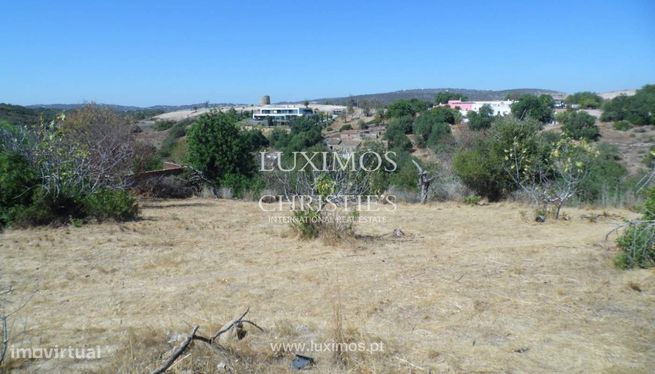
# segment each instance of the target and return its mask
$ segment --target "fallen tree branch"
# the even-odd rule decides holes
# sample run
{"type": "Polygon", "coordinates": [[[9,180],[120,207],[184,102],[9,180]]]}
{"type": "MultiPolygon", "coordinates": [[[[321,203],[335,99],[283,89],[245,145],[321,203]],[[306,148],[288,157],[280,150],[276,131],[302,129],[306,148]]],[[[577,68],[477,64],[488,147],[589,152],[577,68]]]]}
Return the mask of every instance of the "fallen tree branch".
{"type": "MultiPolygon", "coordinates": [[[[161,374],[167,371],[185,351],[193,340],[198,340],[208,344],[211,348],[225,350],[218,344],[214,344],[219,337],[234,328],[242,329],[244,323],[250,324],[263,332],[265,330],[253,322],[243,318],[249,313],[249,306],[245,312],[236,319],[233,320],[228,326],[221,329],[210,338],[199,335],[196,334],[200,326],[195,326],[192,332],[184,341],[171,355],[162,366],[151,373],[152,374],[161,374]]],[[[238,339],[241,339],[245,334],[241,336],[237,335],[238,339]]]]}
{"type": "Polygon", "coordinates": [[[164,365],[152,372],[152,374],[161,374],[170,368],[177,359],[187,348],[190,344],[200,326],[195,326],[190,335],[186,339],[181,346],[172,353],[171,357],[168,358],[164,364],[164,365]]]}
{"type": "Polygon", "coordinates": [[[210,344],[214,342],[223,334],[229,331],[234,328],[242,329],[243,323],[247,323],[257,328],[262,332],[265,330],[253,322],[249,320],[245,320],[244,317],[249,313],[249,306],[244,313],[238,318],[234,320],[226,327],[218,331],[210,340],[210,344]]]}

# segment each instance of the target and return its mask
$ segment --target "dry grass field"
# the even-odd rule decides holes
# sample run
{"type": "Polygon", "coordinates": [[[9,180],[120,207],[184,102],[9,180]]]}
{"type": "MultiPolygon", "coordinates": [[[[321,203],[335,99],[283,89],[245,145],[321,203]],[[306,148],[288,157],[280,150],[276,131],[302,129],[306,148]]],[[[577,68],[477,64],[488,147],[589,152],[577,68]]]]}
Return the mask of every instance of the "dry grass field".
{"type": "Polygon", "coordinates": [[[605,241],[605,235],[624,217],[633,217],[632,212],[566,209],[569,220],[536,224],[528,207],[506,203],[476,206],[441,203],[399,206],[395,212],[380,211],[371,215],[381,222],[364,222],[357,226],[358,238],[338,243],[297,240],[286,224],[269,222],[270,213],[261,212],[256,203],[226,200],[192,199],[176,201],[143,202],[143,219],[135,222],[5,231],[0,237],[0,284],[15,287],[14,305],[27,304],[12,318],[12,344],[16,347],[101,346],[102,359],[83,361],[10,359],[5,371],[40,372],[148,372],[162,363],[161,354],[173,347],[167,341],[172,333],[187,334],[195,324],[206,337],[250,306],[249,318],[264,328],[264,333],[251,328],[244,340],[226,343],[232,354],[216,353],[198,341],[171,370],[176,373],[247,372],[291,372],[292,352],[274,351],[270,343],[341,341],[384,344],[382,352],[345,352],[338,361],[331,352],[304,352],[318,360],[312,372],[401,373],[649,373],[655,366],[655,273],[651,270],[620,271],[611,264],[616,251],[612,239],[605,241]],[[600,213],[594,223],[581,216],[600,213]],[[405,236],[391,235],[399,227],[405,236]]]}

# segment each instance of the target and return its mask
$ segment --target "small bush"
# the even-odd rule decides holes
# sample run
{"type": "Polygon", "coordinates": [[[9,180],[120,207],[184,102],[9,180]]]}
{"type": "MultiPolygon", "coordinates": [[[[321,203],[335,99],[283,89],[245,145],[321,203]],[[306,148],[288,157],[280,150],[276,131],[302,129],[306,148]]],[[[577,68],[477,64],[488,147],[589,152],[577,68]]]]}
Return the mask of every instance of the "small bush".
{"type": "Polygon", "coordinates": [[[628,222],[627,227],[617,239],[617,245],[622,251],[615,259],[615,264],[619,267],[624,269],[636,267],[647,268],[655,265],[655,188],[646,191],[646,201],[643,208],[643,215],[641,220],[628,222]]]}
{"type": "Polygon", "coordinates": [[[261,191],[265,188],[265,184],[262,179],[255,177],[250,177],[234,173],[229,173],[224,176],[220,182],[221,187],[228,188],[232,191],[232,197],[237,198],[244,198],[250,191],[252,196],[258,196],[261,191]]]}
{"type": "Polygon", "coordinates": [[[346,124],[342,126],[341,127],[339,130],[340,132],[344,131],[351,130],[353,129],[352,125],[348,124],[346,124]]]}
{"type": "Polygon", "coordinates": [[[630,224],[617,240],[617,244],[622,251],[615,259],[615,264],[619,267],[624,269],[636,267],[646,268],[655,265],[655,225],[652,223],[638,223],[634,224],[630,224]]]}
{"type": "Polygon", "coordinates": [[[632,129],[634,126],[629,122],[624,120],[620,120],[613,123],[613,128],[616,130],[622,131],[626,131],[632,129]]]}
{"type": "Polygon", "coordinates": [[[308,208],[309,209],[299,209],[293,210],[293,218],[291,222],[291,226],[301,239],[313,239],[318,237],[320,232],[320,211],[308,208]]]}
{"type": "Polygon", "coordinates": [[[157,121],[154,126],[154,129],[158,131],[164,131],[169,129],[173,127],[176,123],[175,121],[171,120],[164,120],[162,121],[157,121]]]}
{"type": "Polygon", "coordinates": [[[468,195],[470,196],[466,196],[463,201],[465,204],[472,205],[477,205],[481,200],[482,199],[481,196],[477,195],[468,195]]]}
{"type": "Polygon", "coordinates": [[[359,217],[359,212],[355,210],[354,211],[342,213],[337,210],[320,210],[310,207],[306,207],[303,209],[296,209],[292,211],[293,217],[291,222],[291,226],[294,232],[296,232],[301,239],[313,239],[320,238],[329,243],[334,243],[354,235],[354,226],[359,217]]]}
{"type": "Polygon", "coordinates": [[[563,132],[570,137],[577,140],[583,139],[596,140],[601,136],[598,128],[595,124],[595,117],[583,111],[572,112],[564,113],[562,120],[563,120],[563,132]]]}
{"type": "Polygon", "coordinates": [[[134,219],[138,214],[138,202],[128,192],[121,190],[102,189],[89,195],[84,198],[83,205],[87,216],[95,218],[99,220],[114,219],[118,221],[124,221],[134,219]]]}

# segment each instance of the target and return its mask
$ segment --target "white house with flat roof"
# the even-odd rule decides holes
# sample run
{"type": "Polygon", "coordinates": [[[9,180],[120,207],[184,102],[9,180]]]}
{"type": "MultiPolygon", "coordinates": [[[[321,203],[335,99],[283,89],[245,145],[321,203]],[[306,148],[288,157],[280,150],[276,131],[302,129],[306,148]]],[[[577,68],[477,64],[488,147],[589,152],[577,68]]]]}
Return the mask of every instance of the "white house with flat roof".
{"type": "Polygon", "coordinates": [[[254,109],[252,119],[256,121],[266,121],[270,120],[275,123],[285,123],[294,118],[306,116],[313,114],[313,110],[309,108],[291,105],[265,105],[254,109]]]}
{"type": "Polygon", "coordinates": [[[502,116],[507,115],[511,113],[511,105],[513,101],[506,100],[502,101],[471,101],[449,100],[447,105],[452,109],[458,109],[464,115],[471,111],[479,112],[480,108],[485,105],[489,105],[493,110],[493,114],[502,116]]]}

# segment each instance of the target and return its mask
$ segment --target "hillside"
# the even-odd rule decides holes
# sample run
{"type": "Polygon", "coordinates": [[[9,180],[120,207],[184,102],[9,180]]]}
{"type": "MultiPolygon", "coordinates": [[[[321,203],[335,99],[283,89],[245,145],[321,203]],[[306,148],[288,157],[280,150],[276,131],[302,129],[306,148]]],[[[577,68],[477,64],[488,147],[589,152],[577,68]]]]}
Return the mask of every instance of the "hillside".
{"type": "Polygon", "coordinates": [[[433,101],[437,93],[444,91],[452,92],[462,94],[466,96],[471,100],[502,100],[508,96],[515,96],[525,94],[532,94],[536,95],[543,94],[548,94],[558,98],[563,98],[566,94],[562,92],[552,90],[523,88],[518,89],[498,90],[484,90],[453,88],[436,88],[432,89],[415,89],[405,90],[383,93],[357,95],[345,97],[325,98],[316,99],[311,101],[319,103],[346,105],[353,99],[355,102],[364,100],[372,102],[378,102],[386,104],[396,100],[405,99],[418,99],[422,100],[433,101]]]}
{"type": "Polygon", "coordinates": [[[39,123],[40,116],[43,116],[46,120],[54,117],[57,111],[46,108],[37,108],[23,107],[23,106],[0,103],[0,121],[3,120],[13,124],[22,124],[31,125],[39,123]]]}

